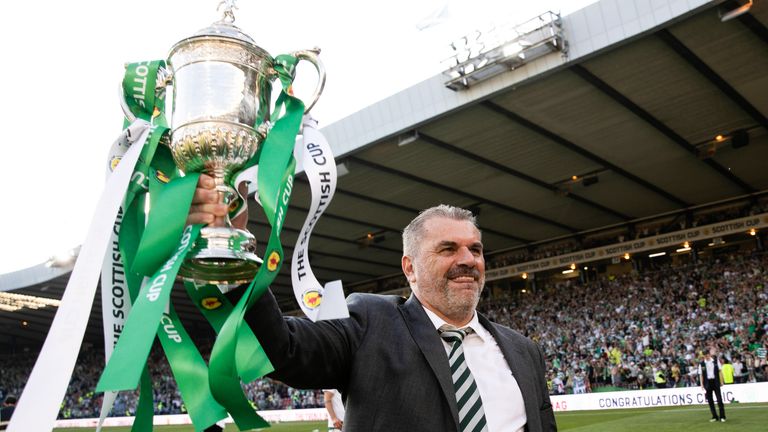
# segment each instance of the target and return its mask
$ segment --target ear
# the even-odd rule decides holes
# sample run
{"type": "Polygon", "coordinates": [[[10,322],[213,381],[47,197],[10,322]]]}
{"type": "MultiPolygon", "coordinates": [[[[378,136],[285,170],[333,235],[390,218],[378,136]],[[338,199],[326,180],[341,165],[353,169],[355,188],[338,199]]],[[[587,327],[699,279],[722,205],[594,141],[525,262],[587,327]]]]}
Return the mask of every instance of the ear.
{"type": "Polygon", "coordinates": [[[412,257],[404,255],[401,260],[401,266],[404,273],[409,283],[416,283],[416,277],[412,257]]]}

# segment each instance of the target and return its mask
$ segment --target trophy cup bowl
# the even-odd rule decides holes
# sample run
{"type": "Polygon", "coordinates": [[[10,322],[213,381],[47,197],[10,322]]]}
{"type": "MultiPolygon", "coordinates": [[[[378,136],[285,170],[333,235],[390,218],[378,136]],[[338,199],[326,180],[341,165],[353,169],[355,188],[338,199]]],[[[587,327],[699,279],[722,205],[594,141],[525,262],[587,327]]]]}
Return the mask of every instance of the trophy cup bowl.
{"type": "MultiPolygon", "coordinates": [[[[203,172],[213,177],[222,202],[229,205],[237,195],[231,184],[234,176],[256,152],[265,139],[270,125],[271,82],[277,77],[271,56],[231,22],[222,19],[192,36],[179,42],[171,49],[168,60],[171,70],[168,80],[173,85],[173,102],[170,147],[174,159],[179,169],[186,173],[203,172]]],[[[233,228],[227,216],[224,226],[209,226],[202,228],[200,235],[178,273],[181,279],[221,285],[231,285],[251,282],[263,260],[256,255],[256,241],[254,236],[246,230],[233,228]]],[[[310,61],[316,68],[319,76],[318,85],[308,111],[317,100],[325,82],[324,68],[317,58],[317,51],[308,50],[292,53],[297,59],[310,61]]]]}

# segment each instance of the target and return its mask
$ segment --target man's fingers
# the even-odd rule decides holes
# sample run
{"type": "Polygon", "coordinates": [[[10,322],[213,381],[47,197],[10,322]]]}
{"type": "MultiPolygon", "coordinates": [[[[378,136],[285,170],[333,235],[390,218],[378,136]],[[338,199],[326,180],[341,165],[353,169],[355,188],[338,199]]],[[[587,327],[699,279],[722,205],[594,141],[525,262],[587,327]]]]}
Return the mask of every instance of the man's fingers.
{"type": "Polygon", "coordinates": [[[212,189],[215,187],[215,183],[214,178],[206,174],[202,173],[199,175],[198,186],[203,188],[206,189],[212,189]]]}
{"type": "Polygon", "coordinates": [[[207,213],[195,213],[193,214],[189,214],[187,220],[187,225],[202,224],[210,224],[214,219],[214,215],[207,213]]]}
{"type": "Polygon", "coordinates": [[[214,203],[206,203],[202,204],[192,204],[190,207],[190,215],[201,213],[205,214],[209,214],[213,217],[222,217],[226,215],[228,211],[228,206],[224,204],[214,203]]]}
{"type": "Polygon", "coordinates": [[[214,227],[222,227],[226,226],[224,217],[216,216],[213,220],[213,221],[210,225],[214,227]]]}
{"type": "Polygon", "coordinates": [[[203,204],[208,203],[213,204],[218,203],[219,199],[219,193],[214,189],[210,189],[196,188],[192,200],[192,204],[203,204]]]}

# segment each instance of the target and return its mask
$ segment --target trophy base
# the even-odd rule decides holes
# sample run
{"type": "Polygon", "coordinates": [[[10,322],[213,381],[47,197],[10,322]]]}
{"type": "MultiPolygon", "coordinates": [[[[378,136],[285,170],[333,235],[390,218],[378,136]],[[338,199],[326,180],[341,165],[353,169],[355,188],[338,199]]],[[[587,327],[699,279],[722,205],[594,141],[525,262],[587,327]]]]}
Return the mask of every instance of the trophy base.
{"type": "Polygon", "coordinates": [[[206,227],[201,230],[200,236],[188,254],[178,273],[178,277],[184,280],[217,285],[237,285],[251,282],[255,276],[263,261],[255,253],[256,241],[252,234],[244,230],[224,227],[206,227]]]}

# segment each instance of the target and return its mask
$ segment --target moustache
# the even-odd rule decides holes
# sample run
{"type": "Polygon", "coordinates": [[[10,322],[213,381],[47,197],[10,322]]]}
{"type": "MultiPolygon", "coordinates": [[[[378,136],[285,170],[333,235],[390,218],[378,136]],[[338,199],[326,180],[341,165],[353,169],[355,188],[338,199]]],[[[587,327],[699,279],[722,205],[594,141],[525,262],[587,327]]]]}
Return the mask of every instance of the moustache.
{"type": "Polygon", "coordinates": [[[477,280],[482,276],[477,268],[472,268],[465,266],[459,266],[450,269],[446,275],[447,278],[450,279],[458,277],[468,276],[472,277],[477,280]]]}

